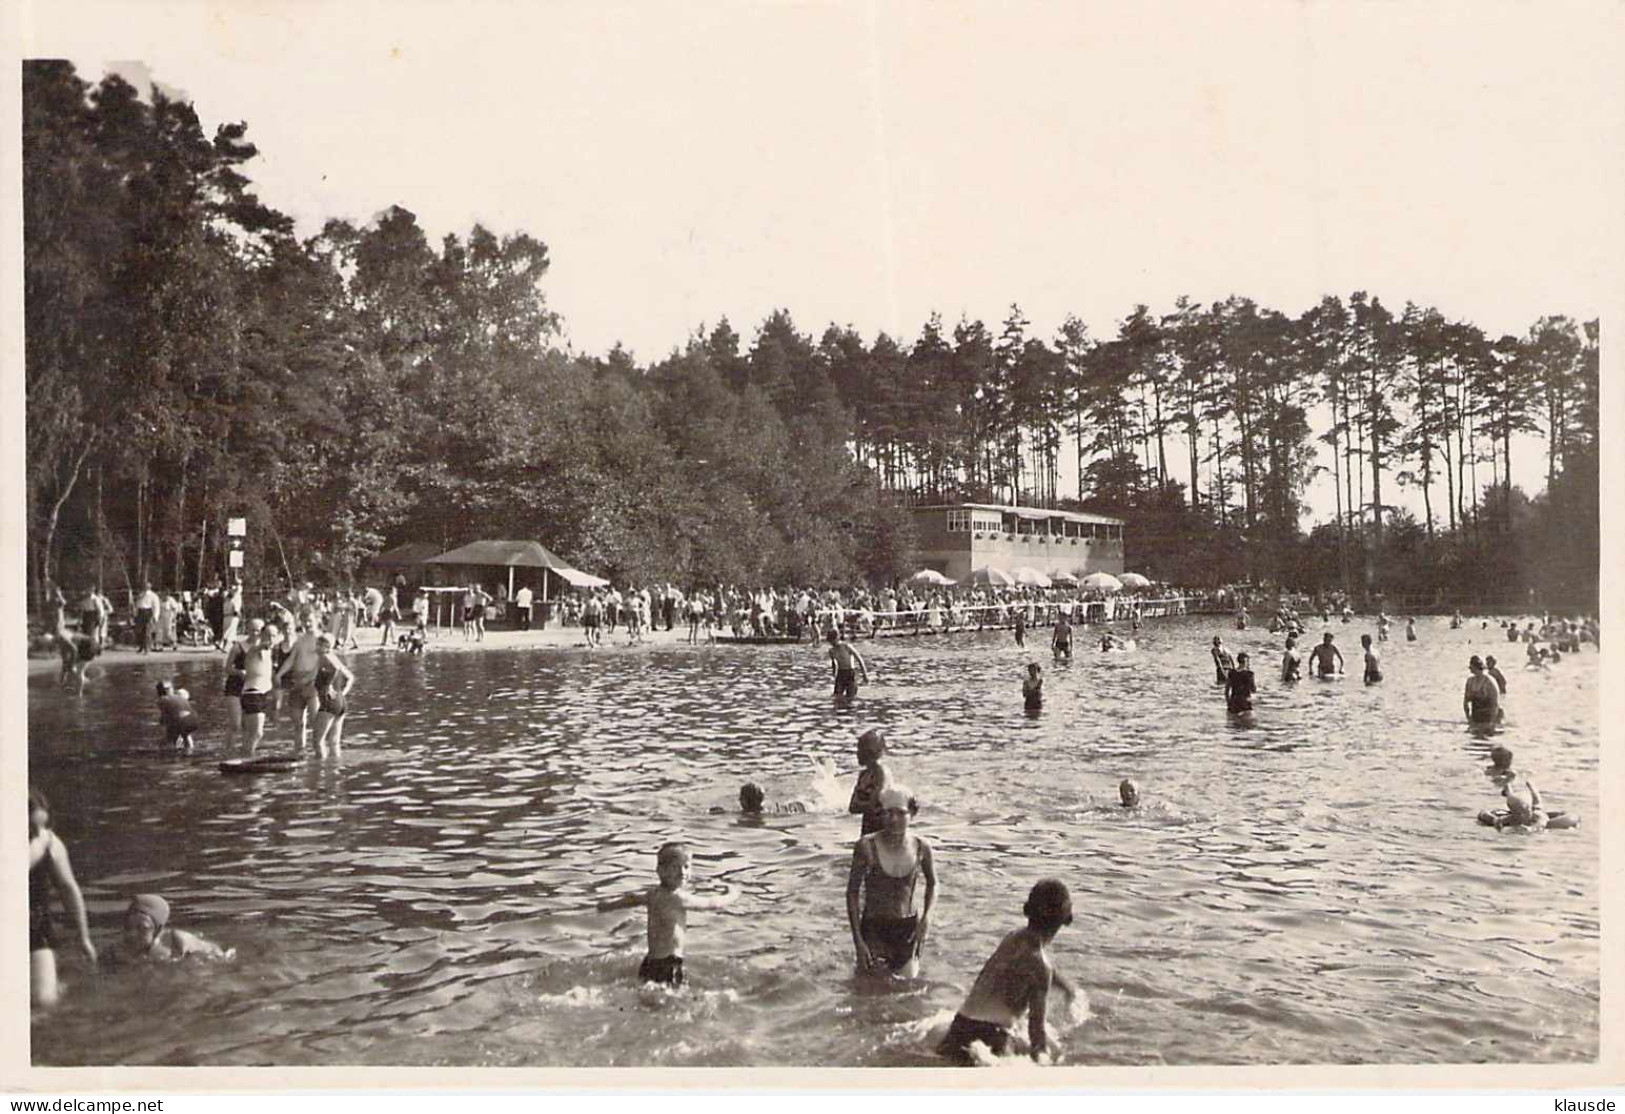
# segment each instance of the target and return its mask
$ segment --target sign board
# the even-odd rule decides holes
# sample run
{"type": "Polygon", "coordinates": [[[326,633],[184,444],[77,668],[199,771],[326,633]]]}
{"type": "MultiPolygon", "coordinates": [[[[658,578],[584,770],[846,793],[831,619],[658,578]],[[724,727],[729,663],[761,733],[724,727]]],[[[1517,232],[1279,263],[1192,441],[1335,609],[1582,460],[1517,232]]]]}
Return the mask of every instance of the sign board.
{"type": "Polygon", "coordinates": [[[235,550],[228,553],[229,561],[229,567],[235,569],[240,569],[244,567],[244,552],[239,550],[235,550]]]}
{"type": "Polygon", "coordinates": [[[236,537],[242,537],[246,536],[246,518],[242,517],[234,517],[228,519],[226,535],[236,537]]]}

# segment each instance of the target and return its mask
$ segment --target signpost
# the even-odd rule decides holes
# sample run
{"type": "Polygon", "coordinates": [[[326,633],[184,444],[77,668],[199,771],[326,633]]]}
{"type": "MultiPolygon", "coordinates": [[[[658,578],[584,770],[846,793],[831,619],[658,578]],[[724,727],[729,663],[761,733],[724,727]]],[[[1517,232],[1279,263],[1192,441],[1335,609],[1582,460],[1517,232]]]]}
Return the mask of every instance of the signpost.
{"type": "Polygon", "coordinates": [[[246,533],[246,517],[231,517],[227,523],[227,565],[230,570],[240,570],[244,569],[246,533]]]}

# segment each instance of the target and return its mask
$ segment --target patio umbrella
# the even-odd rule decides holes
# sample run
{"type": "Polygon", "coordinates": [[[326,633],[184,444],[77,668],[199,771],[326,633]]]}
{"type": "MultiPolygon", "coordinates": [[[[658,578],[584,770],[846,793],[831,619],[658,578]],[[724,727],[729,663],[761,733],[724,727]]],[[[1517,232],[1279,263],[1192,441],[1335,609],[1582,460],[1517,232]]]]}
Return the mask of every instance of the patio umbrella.
{"type": "Polygon", "coordinates": [[[1079,579],[1073,574],[1066,572],[1054,574],[1050,577],[1053,584],[1071,587],[1079,585],[1079,579]]]}
{"type": "Polygon", "coordinates": [[[1083,586],[1090,589],[1111,592],[1120,591],[1123,583],[1109,573],[1097,572],[1086,576],[1082,582],[1083,586]]]}
{"type": "Polygon", "coordinates": [[[1134,589],[1139,589],[1148,587],[1152,584],[1149,579],[1142,575],[1134,573],[1126,573],[1120,578],[1120,582],[1123,587],[1134,589]]]}
{"type": "Polygon", "coordinates": [[[983,585],[1000,586],[1011,586],[1015,585],[1015,579],[1008,573],[1002,570],[988,566],[983,566],[972,571],[968,579],[972,583],[983,585]]]}
{"type": "Polygon", "coordinates": [[[918,584],[927,584],[941,586],[951,585],[956,582],[943,574],[933,569],[921,569],[909,578],[910,582],[918,584]]]}
{"type": "Polygon", "coordinates": [[[1020,567],[1014,571],[1014,577],[1017,583],[1023,585],[1041,587],[1051,587],[1052,579],[1042,572],[1030,567],[1020,567]]]}

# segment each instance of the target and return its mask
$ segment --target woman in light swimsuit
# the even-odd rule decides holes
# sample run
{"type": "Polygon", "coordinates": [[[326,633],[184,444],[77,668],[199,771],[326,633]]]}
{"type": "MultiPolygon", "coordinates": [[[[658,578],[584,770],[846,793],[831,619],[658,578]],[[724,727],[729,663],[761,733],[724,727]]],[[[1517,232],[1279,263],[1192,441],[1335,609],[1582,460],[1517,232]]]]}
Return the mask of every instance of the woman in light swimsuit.
{"type": "Polygon", "coordinates": [[[860,838],[855,847],[847,889],[847,907],[858,970],[910,978],[917,976],[919,956],[927,934],[929,917],[935,899],[936,879],[930,846],[922,839],[908,835],[909,817],[918,807],[904,788],[890,786],[878,795],[883,825],[879,832],[860,838]],[[925,881],[924,897],[916,912],[916,891],[922,874],[925,881]]]}

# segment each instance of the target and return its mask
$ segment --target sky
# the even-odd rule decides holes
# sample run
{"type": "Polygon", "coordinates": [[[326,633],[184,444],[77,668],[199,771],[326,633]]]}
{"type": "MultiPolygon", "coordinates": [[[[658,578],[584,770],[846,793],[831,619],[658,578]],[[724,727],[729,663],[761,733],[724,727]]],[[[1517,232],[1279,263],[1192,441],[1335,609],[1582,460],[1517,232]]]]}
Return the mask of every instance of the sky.
{"type": "MultiPolygon", "coordinates": [[[[1614,4],[1299,2],[1057,4],[877,3],[90,3],[25,4],[22,56],[72,58],[86,77],[144,74],[193,100],[205,125],[244,119],[263,156],[247,168],[262,197],[312,233],[331,216],[363,223],[393,203],[412,210],[433,239],[480,223],[500,234],[524,231],[549,244],[552,266],[543,288],[575,351],[598,355],[619,341],[647,363],[725,315],[746,339],[779,306],[815,337],[832,323],[912,341],[931,312],[999,324],[1016,303],[1042,337],[1073,313],[1103,337],[1139,302],[1166,313],[1180,294],[1205,303],[1238,293],[1294,316],[1326,294],[1369,290],[1398,312],[1410,299],[1498,334],[1523,332],[1543,314],[1596,318],[1617,292],[1615,244],[1625,100],[1615,61],[1625,10],[1614,4]]],[[[1532,491],[1544,483],[1540,441],[1514,446],[1516,478],[1532,491]]],[[[1313,519],[1330,513],[1329,479],[1310,489],[1313,519]]]]}

